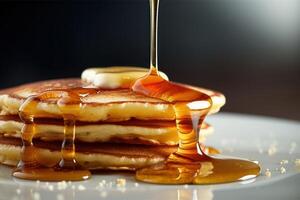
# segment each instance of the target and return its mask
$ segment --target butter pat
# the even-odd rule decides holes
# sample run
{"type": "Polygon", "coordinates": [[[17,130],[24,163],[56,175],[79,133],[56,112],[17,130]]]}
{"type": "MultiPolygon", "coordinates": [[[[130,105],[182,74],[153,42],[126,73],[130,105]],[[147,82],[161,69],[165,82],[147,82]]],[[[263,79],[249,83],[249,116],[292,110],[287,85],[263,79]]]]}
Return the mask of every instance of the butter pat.
{"type": "MultiPolygon", "coordinates": [[[[91,68],[84,70],[81,76],[81,79],[88,84],[92,86],[101,88],[106,89],[129,88],[137,79],[146,75],[147,74],[149,70],[148,68],[132,67],[107,67],[105,68],[91,68]]],[[[162,77],[167,80],[169,80],[168,79],[167,75],[162,72],[159,72],[162,77]]]]}

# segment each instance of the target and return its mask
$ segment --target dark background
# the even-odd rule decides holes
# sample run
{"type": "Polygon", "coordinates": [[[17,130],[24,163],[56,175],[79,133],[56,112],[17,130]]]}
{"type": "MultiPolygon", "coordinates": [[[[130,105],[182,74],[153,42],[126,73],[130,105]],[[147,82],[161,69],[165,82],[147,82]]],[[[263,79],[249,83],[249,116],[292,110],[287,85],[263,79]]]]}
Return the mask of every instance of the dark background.
{"type": "MultiPolygon", "coordinates": [[[[202,86],[222,91],[227,96],[227,103],[223,110],[233,112],[252,113],[300,120],[300,0],[161,0],[159,39],[159,59],[160,69],[168,74],[171,80],[202,86]]],[[[99,1],[65,2],[59,1],[11,2],[0,1],[0,88],[2,88],[39,80],[69,77],[78,77],[86,67],[121,65],[148,66],[149,60],[149,13],[148,0],[103,0],[99,1]]]]}

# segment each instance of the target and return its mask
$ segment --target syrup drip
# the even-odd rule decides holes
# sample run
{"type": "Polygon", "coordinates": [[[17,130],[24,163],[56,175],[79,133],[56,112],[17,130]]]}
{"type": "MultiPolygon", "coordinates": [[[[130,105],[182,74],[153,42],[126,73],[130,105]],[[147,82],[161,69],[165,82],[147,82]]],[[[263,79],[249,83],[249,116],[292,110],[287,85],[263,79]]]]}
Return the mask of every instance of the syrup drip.
{"type": "Polygon", "coordinates": [[[172,153],[165,162],[141,169],[136,172],[136,179],[144,182],[168,184],[184,184],[188,183],[199,184],[207,184],[231,182],[241,180],[246,180],[257,176],[260,172],[260,167],[255,163],[247,160],[214,158],[207,155],[203,152],[198,141],[199,135],[199,128],[204,120],[212,105],[212,99],[207,95],[200,92],[166,80],[161,77],[158,72],[157,49],[157,36],[159,0],[150,0],[151,20],[151,47],[150,70],[148,75],[137,80],[132,87],[132,91],[152,97],[158,98],[173,103],[173,107],[176,115],[176,124],[179,136],[179,146],[176,152],[172,153]]]}
{"type": "Polygon", "coordinates": [[[22,105],[19,111],[19,116],[25,124],[22,130],[22,138],[23,144],[21,156],[21,159],[17,167],[13,172],[13,176],[24,179],[50,181],[73,180],[73,181],[80,180],[84,180],[90,178],[91,174],[90,171],[84,169],[76,162],[75,155],[75,140],[76,116],[73,116],[70,111],[75,111],[80,112],[81,104],[81,97],[91,94],[96,93],[96,90],[92,89],[78,88],[71,88],[73,89],[59,90],[52,90],[44,92],[40,94],[29,97],[22,105]],[[37,112],[37,102],[46,100],[50,101],[52,100],[56,102],[62,114],[64,122],[64,138],[62,143],[61,152],[62,157],[59,163],[51,168],[43,166],[43,163],[39,162],[39,159],[37,155],[37,149],[32,142],[36,132],[35,118],[45,117],[49,115],[49,113],[37,112]]]}

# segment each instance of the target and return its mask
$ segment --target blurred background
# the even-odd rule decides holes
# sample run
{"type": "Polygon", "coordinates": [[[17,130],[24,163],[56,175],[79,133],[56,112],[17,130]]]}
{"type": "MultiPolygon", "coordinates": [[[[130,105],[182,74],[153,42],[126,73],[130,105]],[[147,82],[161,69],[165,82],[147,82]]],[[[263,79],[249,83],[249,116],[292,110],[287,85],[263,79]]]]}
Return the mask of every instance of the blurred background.
{"type": "MultiPolygon", "coordinates": [[[[159,61],[160,69],[168,74],[171,80],[187,83],[221,91],[227,96],[227,103],[223,110],[231,112],[250,113],[300,120],[300,0],[161,0],[159,24],[159,61]]],[[[74,2],[52,1],[17,1],[0,1],[0,89],[24,83],[41,80],[68,77],[79,77],[84,68],[99,66],[128,65],[148,67],[149,59],[149,11],[148,0],[101,0],[97,1],[78,1],[74,2]]]]}

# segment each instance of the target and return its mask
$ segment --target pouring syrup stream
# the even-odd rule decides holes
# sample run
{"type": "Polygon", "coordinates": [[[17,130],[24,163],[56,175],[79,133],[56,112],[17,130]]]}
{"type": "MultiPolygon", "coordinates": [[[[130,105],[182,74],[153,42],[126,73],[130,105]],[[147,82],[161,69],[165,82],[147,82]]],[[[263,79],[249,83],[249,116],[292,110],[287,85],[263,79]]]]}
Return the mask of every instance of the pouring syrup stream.
{"type": "Polygon", "coordinates": [[[247,160],[235,159],[223,159],[210,157],[203,152],[198,141],[199,135],[199,128],[207,115],[212,105],[212,100],[208,95],[166,80],[161,77],[158,72],[157,43],[159,0],[149,0],[150,5],[151,33],[150,68],[148,75],[137,80],[132,87],[132,91],[164,100],[173,103],[173,107],[176,115],[176,125],[179,136],[179,146],[176,152],[170,155],[165,162],[141,169],[136,172],[136,179],[145,182],[165,184],[184,184],[188,183],[199,184],[206,184],[230,182],[241,180],[245,180],[256,177],[260,172],[260,167],[255,163],[247,160]]]}

